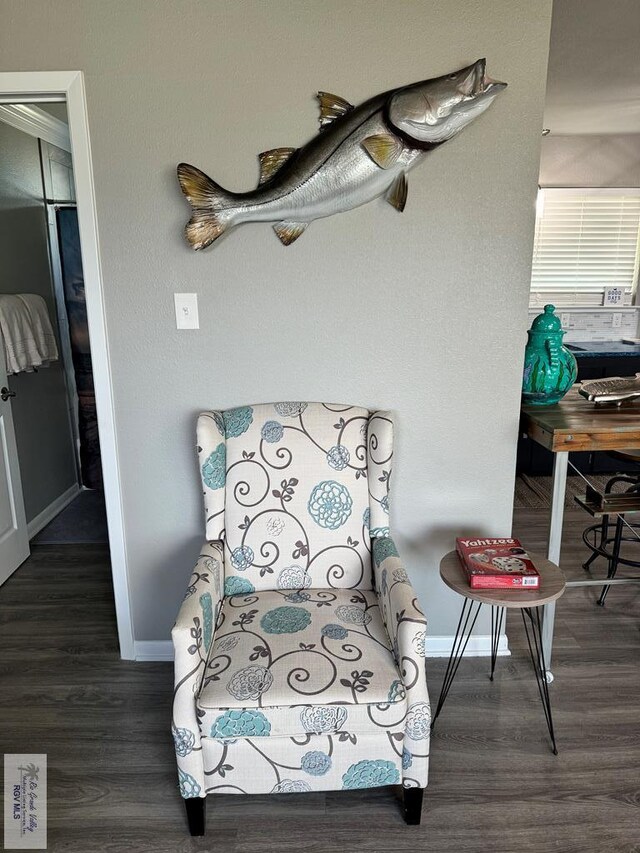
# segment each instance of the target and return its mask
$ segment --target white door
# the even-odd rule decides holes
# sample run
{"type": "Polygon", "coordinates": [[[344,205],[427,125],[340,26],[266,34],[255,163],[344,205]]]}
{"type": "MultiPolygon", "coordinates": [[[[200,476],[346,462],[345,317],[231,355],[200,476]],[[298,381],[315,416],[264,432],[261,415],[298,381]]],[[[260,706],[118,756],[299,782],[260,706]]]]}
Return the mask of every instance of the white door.
{"type": "Polygon", "coordinates": [[[10,390],[8,385],[3,353],[0,349],[0,584],[4,583],[7,579],[30,554],[29,543],[14,428],[12,415],[10,390]]]}

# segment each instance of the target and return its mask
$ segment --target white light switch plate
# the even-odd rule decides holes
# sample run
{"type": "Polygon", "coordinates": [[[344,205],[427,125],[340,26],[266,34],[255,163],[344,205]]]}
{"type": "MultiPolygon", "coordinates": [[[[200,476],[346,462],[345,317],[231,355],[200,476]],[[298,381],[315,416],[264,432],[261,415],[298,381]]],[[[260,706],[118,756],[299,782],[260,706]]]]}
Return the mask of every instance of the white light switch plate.
{"type": "Polygon", "coordinates": [[[177,329],[199,329],[197,293],[174,293],[174,298],[177,329]]]}
{"type": "Polygon", "coordinates": [[[622,313],[617,312],[613,312],[612,317],[612,328],[621,328],[622,324],[622,313]]]}

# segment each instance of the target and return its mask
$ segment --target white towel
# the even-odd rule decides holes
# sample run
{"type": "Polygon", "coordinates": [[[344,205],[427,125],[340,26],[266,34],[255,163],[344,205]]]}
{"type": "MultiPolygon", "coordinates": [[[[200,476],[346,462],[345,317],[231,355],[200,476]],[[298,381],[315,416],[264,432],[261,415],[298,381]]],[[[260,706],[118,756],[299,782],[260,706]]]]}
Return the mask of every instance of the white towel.
{"type": "Polygon", "coordinates": [[[4,342],[5,357],[8,375],[25,371],[30,372],[39,367],[46,366],[59,357],[55,338],[44,298],[35,294],[21,294],[19,295],[0,295],[0,329],[4,342]]]}

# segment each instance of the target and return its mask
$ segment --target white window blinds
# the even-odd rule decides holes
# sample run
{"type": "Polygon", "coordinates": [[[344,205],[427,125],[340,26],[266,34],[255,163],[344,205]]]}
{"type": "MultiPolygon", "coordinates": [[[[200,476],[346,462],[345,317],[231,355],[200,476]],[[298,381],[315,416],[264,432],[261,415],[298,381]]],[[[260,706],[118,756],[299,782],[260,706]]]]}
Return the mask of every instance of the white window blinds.
{"type": "Polygon", "coordinates": [[[640,222],[640,189],[571,189],[545,188],[540,190],[536,222],[531,289],[533,302],[537,302],[535,294],[548,296],[553,293],[556,304],[601,305],[604,287],[622,287],[627,294],[634,292],[638,274],[638,253],[640,222]]]}

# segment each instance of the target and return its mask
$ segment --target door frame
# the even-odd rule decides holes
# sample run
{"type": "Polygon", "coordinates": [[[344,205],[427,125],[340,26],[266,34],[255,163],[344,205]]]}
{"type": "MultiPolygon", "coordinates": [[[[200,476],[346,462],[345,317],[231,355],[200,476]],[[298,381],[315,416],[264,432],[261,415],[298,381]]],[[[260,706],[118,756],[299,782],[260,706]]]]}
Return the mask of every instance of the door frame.
{"type": "Polygon", "coordinates": [[[112,573],[120,653],[122,659],[135,660],[135,652],[125,538],[121,481],[113,399],[113,387],[104,303],[94,184],[84,78],[82,71],[36,72],[0,72],[0,100],[14,96],[18,102],[63,96],[66,101],[73,162],[88,322],[94,379],[112,573]]]}

